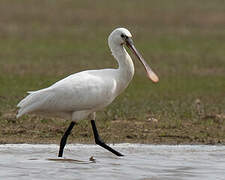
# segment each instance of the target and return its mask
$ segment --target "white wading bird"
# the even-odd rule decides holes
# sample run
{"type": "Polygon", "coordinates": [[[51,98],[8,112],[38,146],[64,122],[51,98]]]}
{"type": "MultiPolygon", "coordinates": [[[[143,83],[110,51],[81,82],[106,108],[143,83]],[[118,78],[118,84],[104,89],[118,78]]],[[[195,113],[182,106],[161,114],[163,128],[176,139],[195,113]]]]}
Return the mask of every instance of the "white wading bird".
{"type": "Polygon", "coordinates": [[[125,44],[134,53],[144,66],[148,77],[154,82],[158,82],[158,77],[151,69],[136,49],[131,38],[132,36],[128,30],[124,28],[117,28],[108,36],[108,44],[112,53],[112,54],[119,64],[119,69],[111,69],[89,70],[80,72],[69,76],[59,81],[47,88],[36,91],[30,91],[28,96],[23,99],[17,106],[19,108],[17,118],[18,118],[27,113],[46,114],[53,116],[63,117],[72,121],[65,133],[62,137],[58,156],[62,157],[67,138],[75,124],[80,120],[88,117],[91,118],[91,122],[96,144],[97,144],[110,151],[118,156],[123,156],[123,155],[110,147],[103,142],[99,136],[95,123],[95,112],[109,105],[129,84],[134,74],[134,66],[131,58],[124,47],[125,44]]]}

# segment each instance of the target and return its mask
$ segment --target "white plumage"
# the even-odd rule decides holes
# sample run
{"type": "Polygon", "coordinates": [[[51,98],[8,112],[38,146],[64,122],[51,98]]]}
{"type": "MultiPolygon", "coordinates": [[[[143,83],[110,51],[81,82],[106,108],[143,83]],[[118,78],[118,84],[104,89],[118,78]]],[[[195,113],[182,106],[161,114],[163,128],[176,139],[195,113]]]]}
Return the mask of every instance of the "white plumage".
{"type": "Polygon", "coordinates": [[[130,38],[132,37],[130,32],[124,28],[117,28],[109,35],[108,42],[112,54],[118,62],[119,66],[118,69],[112,69],[90,70],[80,72],[69,76],[59,81],[47,88],[36,91],[30,91],[28,96],[23,99],[17,106],[19,107],[17,118],[27,113],[47,114],[53,116],[59,116],[73,121],[77,121],[86,118],[90,114],[95,112],[107,106],[127,87],[134,74],[134,66],[132,61],[124,46],[125,43],[138,57],[144,65],[149,78],[155,82],[159,81],[157,77],[149,67],[134,47],[130,38]]]}

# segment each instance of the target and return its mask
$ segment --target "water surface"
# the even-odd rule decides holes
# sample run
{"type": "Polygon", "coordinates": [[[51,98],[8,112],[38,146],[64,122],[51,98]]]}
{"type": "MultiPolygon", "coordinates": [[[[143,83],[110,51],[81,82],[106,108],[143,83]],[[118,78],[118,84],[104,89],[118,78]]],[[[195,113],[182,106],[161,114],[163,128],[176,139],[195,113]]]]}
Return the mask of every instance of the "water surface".
{"type": "Polygon", "coordinates": [[[127,156],[121,157],[117,157],[98,146],[94,145],[85,145],[81,144],[67,145],[64,154],[65,158],[57,158],[58,149],[58,145],[41,145],[19,144],[10,144],[6,145],[0,145],[0,179],[8,180],[15,179],[75,179],[84,180],[97,179],[104,180],[119,179],[123,180],[127,179],[158,180],[191,180],[208,179],[213,180],[218,179],[225,180],[225,146],[183,145],[176,146],[160,145],[123,144],[111,145],[111,146],[127,156]]]}

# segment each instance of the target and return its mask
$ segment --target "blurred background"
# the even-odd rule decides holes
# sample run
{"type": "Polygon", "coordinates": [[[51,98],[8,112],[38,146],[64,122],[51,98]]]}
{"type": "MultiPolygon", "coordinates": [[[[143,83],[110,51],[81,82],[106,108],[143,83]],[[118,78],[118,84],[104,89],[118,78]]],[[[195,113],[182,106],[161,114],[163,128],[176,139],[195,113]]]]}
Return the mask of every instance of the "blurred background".
{"type": "MultiPolygon", "coordinates": [[[[221,0],[191,0],[187,1],[181,0],[145,0],[141,1],[135,0],[112,1],[96,0],[66,0],[56,1],[50,0],[46,1],[28,0],[0,0],[0,7],[0,139],[0,143],[21,142],[58,142],[69,122],[50,118],[38,117],[34,115],[26,116],[18,120],[15,119],[16,109],[16,104],[26,95],[26,91],[44,88],[73,73],[88,69],[115,68],[117,65],[108,48],[107,39],[112,30],[118,27],[126,27],[133,35],[133,39],[137,48],[153,69],[160,76],[159,84],[153,84],[147,79],[142,65],[132,56],[135,64],[136,74],[128,89],[107,108],[97,114],[99,130],[106,141],[113,142],[170,143],[225,143],[225,23],[225,2],[221,0]]],[[[75,142],[87,142],[92,133],[88,121],[82,121],[70,138],[75,142]]]]}

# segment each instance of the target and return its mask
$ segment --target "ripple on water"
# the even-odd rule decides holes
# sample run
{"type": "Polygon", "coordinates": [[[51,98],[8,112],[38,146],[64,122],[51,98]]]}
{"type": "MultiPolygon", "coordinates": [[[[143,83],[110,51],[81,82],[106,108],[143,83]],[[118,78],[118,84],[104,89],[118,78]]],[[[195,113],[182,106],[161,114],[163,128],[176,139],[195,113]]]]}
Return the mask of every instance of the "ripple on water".
{"type": "Polygon", "coordinates": [[[225,167],[225,146],[187,145],[170,146],[166,145],[154,145],[132,144],[117,144],[112,146],[119,151],[127,155],[123,157],[117,157],[103,149],[95,145],[85,145],[81,144],[71,145],[67,145],[64,152],[65,158],[57,158],[58,149],[58,145],[50,144],[51,145],[14,144],[8,144],[6,145],[0,145],[0,179],[54,179],[106,179],[147,179],[157,180],[164,179],[191,179],[195,180],[204,179],[225,179],[225,175],[224,171],[225,167]]]}

